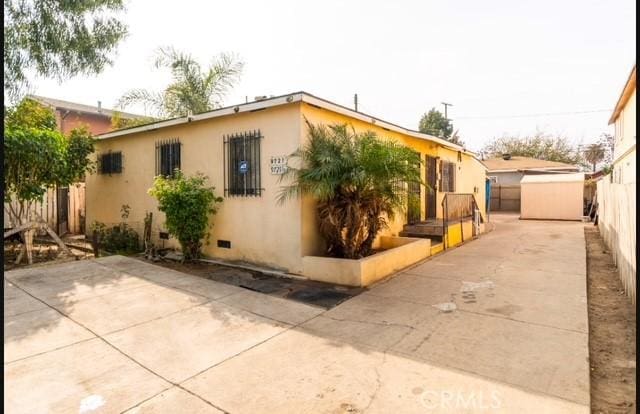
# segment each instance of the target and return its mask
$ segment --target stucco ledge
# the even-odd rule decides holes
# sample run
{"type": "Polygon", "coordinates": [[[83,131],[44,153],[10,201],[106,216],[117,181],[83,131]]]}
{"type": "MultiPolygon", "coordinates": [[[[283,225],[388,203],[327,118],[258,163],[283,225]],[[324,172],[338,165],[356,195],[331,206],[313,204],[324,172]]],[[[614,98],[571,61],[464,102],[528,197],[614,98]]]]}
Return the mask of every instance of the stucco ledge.
{"type": "Polygon", "coordinates": [[[303,264],[303,276],[313,280],[342,285],[362,287],[368,286],[396,272],[430,256],[431,240],[418,238],[382,236],[379,245],[383,251],[361,259],[349,259],[315,256],[304,256],[302,260],[303,264]]]}

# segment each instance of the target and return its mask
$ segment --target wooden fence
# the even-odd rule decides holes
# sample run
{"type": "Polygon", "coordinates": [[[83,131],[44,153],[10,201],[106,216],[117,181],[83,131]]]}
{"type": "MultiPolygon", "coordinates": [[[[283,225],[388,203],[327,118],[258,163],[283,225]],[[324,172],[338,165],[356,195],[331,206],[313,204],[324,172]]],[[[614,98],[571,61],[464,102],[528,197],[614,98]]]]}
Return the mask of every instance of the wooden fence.
{"type": "Polygon", "coordinates": [[[85,234],[85,219],[86,215],[85,206],[85,183],[79,183],[69,186],[69,199],[68,224],[69,232],[75,234],[85,234]]]}
{"type": "Polygon", "coordinates": [[[490,211],[520,211],[521,190],[519,185],[504,185],[492,184],[491,189],[490,211]]]}
{"type": "MultiPolygon", "coordinates": [[[[68,197],[68,215],[66,228],[68,232],[75,234],[84,234],[85,232],[85,184],[83,183],[77,183],[69,186],[68,197]]],[[[49,226],[57,232],[61,232],[58,226],[59,221],[58,216],[57,193],[55,188],[48,189],[41,202],[35,203],[31,210],[44,219],[49,226]]],[[[6,207],[4,210],[4,229],[12,227],[6,207]]],[[[13,206],[17,205],[14,201],[13,206]]],[[[7,207],[7,202],[4,206],[7,207]]]]}
{"type": "Polygon", "coordinates": [[[606,176],[597,182],[597,190],[596,201],[598,205],[598,226],[605,243],[610,250],[617,267],[621,281],[627,294],[635,305],[636,301],[636,192],[635,183],[627,184],[621,184],[611,183],[610,176],[606,176]]]}

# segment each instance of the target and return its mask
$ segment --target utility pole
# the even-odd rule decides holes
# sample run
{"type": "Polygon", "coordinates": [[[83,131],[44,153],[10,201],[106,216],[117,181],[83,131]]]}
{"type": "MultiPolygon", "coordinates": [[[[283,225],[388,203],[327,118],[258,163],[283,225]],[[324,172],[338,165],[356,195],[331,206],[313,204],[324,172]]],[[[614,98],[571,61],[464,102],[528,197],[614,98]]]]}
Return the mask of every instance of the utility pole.
{"type": "Polygon", "coordinates": [[[355,111],[358,112],[358,97],[357,93],[355,94],[354,95],[354,101],[355,111]]]}
{"type": "Polygon", "coordinates": [[[444,105],[444,115],[446,120],[448,120],[447,112],[448,106],[453,106],[453,104],[448,103],[444,102],[440,102],[444,105]]]}

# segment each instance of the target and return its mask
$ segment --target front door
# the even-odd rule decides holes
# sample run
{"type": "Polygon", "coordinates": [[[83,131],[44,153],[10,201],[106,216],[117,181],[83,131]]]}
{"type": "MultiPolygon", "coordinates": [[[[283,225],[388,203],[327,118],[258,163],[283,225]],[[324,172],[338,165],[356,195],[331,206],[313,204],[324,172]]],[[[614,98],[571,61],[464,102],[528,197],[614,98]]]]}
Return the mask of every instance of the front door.
{"type": "Polygon", "coordinates": [[[437,176],[437,170],[436,166],[437,162],[436,158],[431,156],[427,155],[425,160],[426,178],[426,184],[429,186],[426,190],[426,219],[436,219],[436,210],[437,176]]]}

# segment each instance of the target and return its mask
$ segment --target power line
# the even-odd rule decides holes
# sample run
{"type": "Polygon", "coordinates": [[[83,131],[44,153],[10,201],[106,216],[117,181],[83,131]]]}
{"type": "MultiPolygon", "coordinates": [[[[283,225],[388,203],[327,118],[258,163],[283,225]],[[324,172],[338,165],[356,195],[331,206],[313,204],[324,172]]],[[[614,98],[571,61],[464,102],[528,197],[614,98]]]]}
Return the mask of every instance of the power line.
{"type": "Polygon", "coordinates": [[[455,120],[466,119],[496,119],[515,118],[538,117],[545,116],[568,115],[575,115],[595,113],[604,112],[611,112],[613,109],[602,109],[598,110],[581,111],[567,112],[544,113],[532,114],[511,115],[491,116],[478,116],[460,117],[456,117],[455,120]]]}

